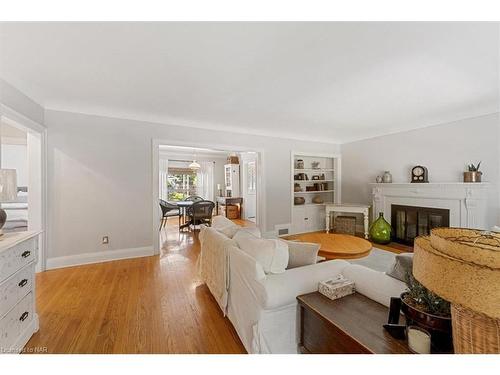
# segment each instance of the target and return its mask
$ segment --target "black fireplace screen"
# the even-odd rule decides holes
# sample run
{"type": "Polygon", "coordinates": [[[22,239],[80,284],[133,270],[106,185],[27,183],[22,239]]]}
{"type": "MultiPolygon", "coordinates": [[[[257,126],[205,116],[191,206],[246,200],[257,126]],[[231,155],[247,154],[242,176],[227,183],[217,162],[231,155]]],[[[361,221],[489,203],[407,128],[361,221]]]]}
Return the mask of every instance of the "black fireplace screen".
{"type": "Polygon", "coordinates": [[[445,209],[421,207],[398,205],[391,205],[391,223],[393,230],[393,240],[396,242],[408,245],[413,245],[414,238],[421,235],[427,235],[430,233],[430,229],[437,227],[449,227],[449,209],[445,209]]]}

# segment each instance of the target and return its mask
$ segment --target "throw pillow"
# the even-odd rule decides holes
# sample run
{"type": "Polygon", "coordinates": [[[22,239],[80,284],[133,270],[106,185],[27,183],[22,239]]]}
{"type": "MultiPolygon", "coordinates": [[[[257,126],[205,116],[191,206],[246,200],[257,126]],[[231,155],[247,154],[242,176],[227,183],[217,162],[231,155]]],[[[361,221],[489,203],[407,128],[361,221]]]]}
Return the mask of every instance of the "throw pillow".
{"type": "Polygon", "coordinates": [[[215,228],[217,231],[221,233],[230,238],[233,238],[237,232],[242,228],[236,225],[225,225],[227,226],[217,227],[215,228]]]}
{"type": "Polygon", "coordinates": [[[413,258],[413,253],[402,253],[396,255],[394,263],[386,274],[389,276],[404,282],[406,282],[406,278],[408,273],[412,274],[413,258]]]}
{"type": "Polygon", "coordinates": [[[287,269],[290,269],[304,266],[314,264],[316,264],[318,259],[317,255],[320,248],[320,244],[310,243],[306,243],[290,241],[287,241],[289,254],[289,257],[287,269]]]}
{"type": "Polygon", "coordinates": [[[240,227],[240,230],[242,230],[246,231],[254,236],[259,238],[263,237],[261,235],[260,229],[256,227],[240,227]]]}
{"type": "Polygon", "coordinates": [[[259,238],[244,230],[239,230],[233,238],[236,242],[241,250],[242,250],[258,262],[263,267],[265,274],[276,274],[285,272],[288,262],[289,254],[287,242],[276,239],[265,239],[259,238]]]}

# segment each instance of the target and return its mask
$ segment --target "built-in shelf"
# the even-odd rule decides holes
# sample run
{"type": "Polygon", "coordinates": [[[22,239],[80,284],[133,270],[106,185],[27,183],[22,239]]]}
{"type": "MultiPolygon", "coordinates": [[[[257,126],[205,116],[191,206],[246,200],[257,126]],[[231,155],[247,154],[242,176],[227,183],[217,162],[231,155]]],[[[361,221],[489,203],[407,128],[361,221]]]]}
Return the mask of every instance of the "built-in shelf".
{"type": "Polygon", "coordinates": [[[334,180],[330,179],[326,180],[294,180],[294,183],[311,183],[328,182],[334,182],[334,180]]]}
{"type": "Polygon", "coordinates": [[[335,191],[333,190],[321,190],[317,191],[308,191],[296,192],[293,193],[297,194],[305,194],[322,193],[330,193],[335,191]]]}
{"type": "Polygon", "coordinates": [[[294,205],[294,207],[298,207],[311,206],[322,206],[328,204],[333,204],[333,202],[324,202],[322,203],[308,203],[300,205],[294,205]]]}
{"type": "Polygon", "coordinates": [[[312,168],[308,168],[306,169],[294,169],[295,172],[312,172],[310,171],[317,172],[333,172],[334,170],[335,169],[327,168],[315,168],[317,169],[312,168]]]}
{"type": "Polygon", "coordinates": [[[324,230],[326,226],[326,220],[325,205],[337,201],[340,190],[337,185],[340,177],[338,174],[340,168],[338,156],[322,154],[315,155],[310,153],[292,152],[291,157],[291,179],[290,179],[292,214],[291,233],[299,233],[319,231],[324,230]],[[313,191],[307,191],[306,187],[316,189],[313,191]],[[300,187],[302,191],[295,191],[295,187],[300,187]],[[314,201],[323,201],[323,203],[314,203],[314,201]],[[312,179],[315,177],[324,179],[312,179]],[[318,190],[321,188],[326,190],[318,190]]]}

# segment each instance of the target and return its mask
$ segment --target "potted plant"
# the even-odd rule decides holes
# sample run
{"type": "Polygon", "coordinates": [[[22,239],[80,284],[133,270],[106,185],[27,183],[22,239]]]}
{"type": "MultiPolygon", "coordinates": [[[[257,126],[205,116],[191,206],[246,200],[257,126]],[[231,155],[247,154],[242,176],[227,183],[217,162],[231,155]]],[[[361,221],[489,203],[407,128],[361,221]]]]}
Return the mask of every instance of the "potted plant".
{"type": "Polygon", "coordinates": [[[467,166],[468,170],[464,172],[464,182],[481,182],[482,171],[479,171],[479,170],[481,163],[480,161],[476,166],[472,163],[467,166]]]}
{"type": "Polygon", "coordinates": [[[452,349],[452,329],[451,320],[450,303],[427,289],[408,272],[406,279],[408,290],[401,295],[401,309],[405,316],[407,326],[411,325],[415,325],[424,329],[430,333],[431,337],[431,344],[435,352],[450,352],[452,349]]]}

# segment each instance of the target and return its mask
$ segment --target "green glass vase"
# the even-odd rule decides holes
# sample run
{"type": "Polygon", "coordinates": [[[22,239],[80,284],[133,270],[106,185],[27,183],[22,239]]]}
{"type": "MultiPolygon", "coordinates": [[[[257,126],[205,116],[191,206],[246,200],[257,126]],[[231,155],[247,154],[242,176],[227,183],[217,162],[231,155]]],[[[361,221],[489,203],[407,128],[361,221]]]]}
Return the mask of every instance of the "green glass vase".
{"type": "Polygon", "coordinates": [[[391,242],[391,234],[392,228],[390,224],[384,219],[383,212],[380,212],[378,219],[373,222],[369,230],[370,238],[373,242],[381,244],[386,244],[391,242]]]}

